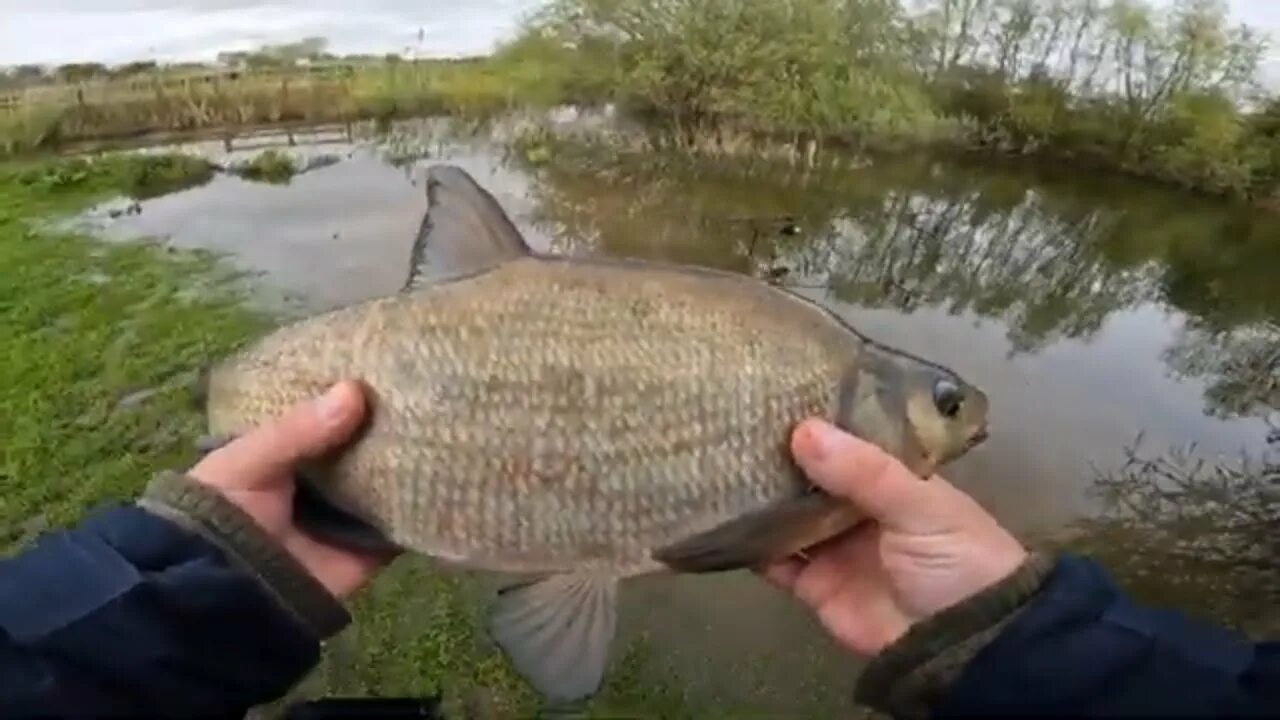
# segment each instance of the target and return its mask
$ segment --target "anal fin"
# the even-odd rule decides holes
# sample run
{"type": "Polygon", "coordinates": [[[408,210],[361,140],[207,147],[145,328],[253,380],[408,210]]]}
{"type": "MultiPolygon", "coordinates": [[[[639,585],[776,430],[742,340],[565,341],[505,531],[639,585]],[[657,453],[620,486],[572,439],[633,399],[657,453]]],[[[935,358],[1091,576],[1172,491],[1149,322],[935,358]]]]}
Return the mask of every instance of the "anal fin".
{"type": "Polygon", "coordinates": [[[853,505],[815,489],[805,494],[735,518],[711,529],[655,550],[650,555],[677,572],[700,573],[758,567],[778,561],[846,531],[862,520],[863,516],[853,505]]]}
{"type": "Polygon", "coordinates": [[[588,574],[566,574],[508,587],[500,592],[490,617],[490,632],[518,672],[551,703],[573,702],[593,696],[601,686],[616,628],[617,608],[617,581],[616,577],[588,574]]]}

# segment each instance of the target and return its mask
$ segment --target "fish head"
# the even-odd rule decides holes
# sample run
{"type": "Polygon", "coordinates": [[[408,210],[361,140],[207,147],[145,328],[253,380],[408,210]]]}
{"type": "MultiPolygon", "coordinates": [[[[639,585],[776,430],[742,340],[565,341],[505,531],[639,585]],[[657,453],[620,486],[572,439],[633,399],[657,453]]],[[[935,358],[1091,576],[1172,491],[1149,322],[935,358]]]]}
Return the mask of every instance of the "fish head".
{"type": "Polygon", "coordinates": [[[989,400],[983,391],[946,368],[928,365],[924,365],[910,369],[906,399],[906,420],[925,453],[939,466],[963,455],[988,438],[988,422],[989,400]]]}
{"type": "Polygon", "coordinates": [[[940,466],[963,455],[987,438],[989,401],[984,392],[949,369],[903,353],[877,347],[871,348],[852,363],[844,379],[836,421],[843,428],[891,453],[919,476],[928,477],[940,466]]]}

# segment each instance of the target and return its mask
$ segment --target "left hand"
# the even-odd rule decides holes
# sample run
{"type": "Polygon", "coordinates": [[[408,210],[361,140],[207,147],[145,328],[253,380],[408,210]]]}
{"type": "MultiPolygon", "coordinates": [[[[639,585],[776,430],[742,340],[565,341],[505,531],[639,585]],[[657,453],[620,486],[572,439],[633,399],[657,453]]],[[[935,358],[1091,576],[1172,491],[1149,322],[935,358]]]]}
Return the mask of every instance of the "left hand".
{"type": "Polygon", "coordinates": [[[335,385],[320,397],[294,406],[281,415],[206,456],[188,472],[191,477],[215,489],[249,515],[290,553],[336,597],[345,598],[367,583],[391,558],[385,556],[352,552],[321,543],[297,527],[293,520],[293,501],[295,489],[295,468],[300,462],[320,456],[349,440],[359,426],[367,410],[364,393],[358,383],[345,381],[335,385]]]}
{"type": "Polygon", "coordinates": [[[924,482],[889,453],[826,422],[814,420],[799,424],[792,436],[792,454],[809,479],[831,495],[856,505],[871,520],[848,533],[809,549],[802,558],[789,558],[764,570],[766,578],[807,604],[834,639],[862,656],[874,656],[904,635],[912,625],[964,600],[1015,572],[1029,556],[1021,544],[972,498],[937,475],[924,482]]]}

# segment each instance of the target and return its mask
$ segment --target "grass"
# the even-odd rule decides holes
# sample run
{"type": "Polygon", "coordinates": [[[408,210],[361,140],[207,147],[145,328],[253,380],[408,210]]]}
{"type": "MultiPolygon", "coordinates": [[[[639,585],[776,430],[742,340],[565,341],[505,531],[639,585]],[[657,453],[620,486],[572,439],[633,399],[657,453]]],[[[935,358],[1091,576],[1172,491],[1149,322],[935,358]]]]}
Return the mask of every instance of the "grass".
{"type": "Polygon", "coordinates": [[[253,159],[242,165],[231,168],[232,172],[248,180],[273,184],[287,184],[298,171],[298,164],[291,155],[272,149],[258,154],[253,159]]]}
{"type": "MultiPolygon", "coordinates": [[[[402,61],[357,66],[349,73],[316,74],[284,71],[221,77],[216,83],[199,82],[171,85],[162,91],[140,90],[136,79],[103,82],[92,87],[83,102],[74,102],[69,96],[55,97],[0,116],[0,158],[28,154],[79,141],[123,138],[160,132],[232,131],[261,125],[338,123],[372,119],[387,122],[396,118],[446,114],[488,118],[517,107],[552,106],[575,96],[568,85],[574,69],[565,52],[543,43],[525,42],[489,58],[465,61],[402,61]]],[[[160,71],[157,80],[167,77],[160,71]]]]}
{"type": "Polygon", "coordinates": [[[1064,0],[1045,18],[1028,17],[1032,3],[955,3],[950,0],[744,0],[730,4],[679,0],[640,4],[601,0],[554,0],[530,17],[516,37],[489,57],[458,60],[382,60],[239,72],[160,70],[77,86],[55,84],[31,95],[17,111],[0,115],[0,155],[16,155],[69,142],[120,138],[155,132],[237,131],[255,125],[346,123],[444,114],[484,119],[520,108],[612,104],[665,144],[696,154],[749,156],[780,152],[811,167],[827,149],[900,150],[937,146],[990,155],[1032,155],[1078,167],[1129,174],[1213,195],[1239,197],[1268,208],[1280,205],[1280,99],[1258,97],[1261,106],[1245,111],[1239,102],[1253,96],[1264,46],[1255,35],[1234,28],[1215,3],[1181,1],[1166,19],[1124,0],[1064,0]],[[1133,19],[1120,25],[1100,20],[1117,12],[1133,19]],[[992,42],[1002,43],[998,66],[990,56],[992,42]],[[1135,97],[1116,95],[1122,81],[1135,97]],[[1111,53],[1127,46],[1127,61],[1111,53]]]}
{"type": "Polygon", "coordinates": [[[240,306],[212,257],[195,253],[172,255],[150,244],[103,245],[84,237],[40,229],[42,219],[81,208],[94,201],[117,193],[140,197],[207,178],[208,169],[198,161],[170,158],[115,157],[0,167],[0,263],[5,269],[5,281],[0,287],[0,333],[4,338],[0,372],[0,545],[12,546],[38,521],[56,527],[76,521],[90,505],[134,496],[153,470],[191,460],[191,439],[200,427],[200,416],[190,407],[185,379],[201,362],[230,348],[258,328],[262,320],[240,306]]]}
{"type": "MultiPolygon", "coordinates": [[[[321,664],[312,675],[272,709],[299,699],[321,697],[427,697],[440,694],[449,717],[462,717],[462,708],[477,697],[486,698],[499,717],[530,717],[539,710],[539,699],[517,675],[481,629],[492,586],[455,571],[445,571],[420,558],[402,557],[354,602],[352,610],[356,622],[327,645],[321,664]]],[[[698,717],[674,684],[647,671],[650,649],[646,642],[636,641],[621,647],[606,676],[606,687],[594,701],[574,709],[589,717],[698,717]]]]}
{"type": "MultiPolygon", "coordinates": [[[[6,271],[0,291],[0,453],[0,549],[16,553],[39,532],[73,525],[95,506],[132,500],[155,470],[188,466],[195,458],[192,442],[202,429],[202,417],[190,402],[191,381],[198,366],[227,352],[269,325],[271,319],[246,307],[234,275],[209,254],[169,251],[145,242],[108,244],[86,236],[53,232],[48,221],[117,194],[141,197],[207,180],[209,169],[203,161],[175,155],[117,155],[0,165],[0,264],[6,271]]],[[[486,693],[502,715],[526,715],[536,708],[536,698],[483,636],[480,623],[486,591],[465,577],[438,571],[425,561],[405,557],[353,602],[354,624],[326,647],[324,660],[291,697],[347,695],[428,695],[442,690],[453,711],[476,689],[486,693]]],[[[671,717],[689,715],[682,695],[638,669],[646,654],[644,643],[632,645],[611,669],[606,691],[586,709],[589,715],[671,717]]]]}

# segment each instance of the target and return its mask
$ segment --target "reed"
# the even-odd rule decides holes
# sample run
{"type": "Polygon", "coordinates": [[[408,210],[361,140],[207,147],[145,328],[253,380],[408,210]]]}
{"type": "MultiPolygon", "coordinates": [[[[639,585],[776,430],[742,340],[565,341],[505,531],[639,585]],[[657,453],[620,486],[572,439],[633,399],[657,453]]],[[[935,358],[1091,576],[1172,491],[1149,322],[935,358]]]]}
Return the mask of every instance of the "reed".
{"type": "Polygon", "coordinates": [[[505,55],[470,61],[390,62],[316,70],[301,69],[238,73],[223,71],[183,76],[159,71],[148,76],[38,87],[0,98],[0,158],[49,149],[64,143],[131,137],[162,132],[218,131],[233,134],[255,126],[285,124],[309,125],[444,114],[488,117],[517,106],[548,105],[560,100],[558,90],[537,77],[540,71],[505,55]]]}

